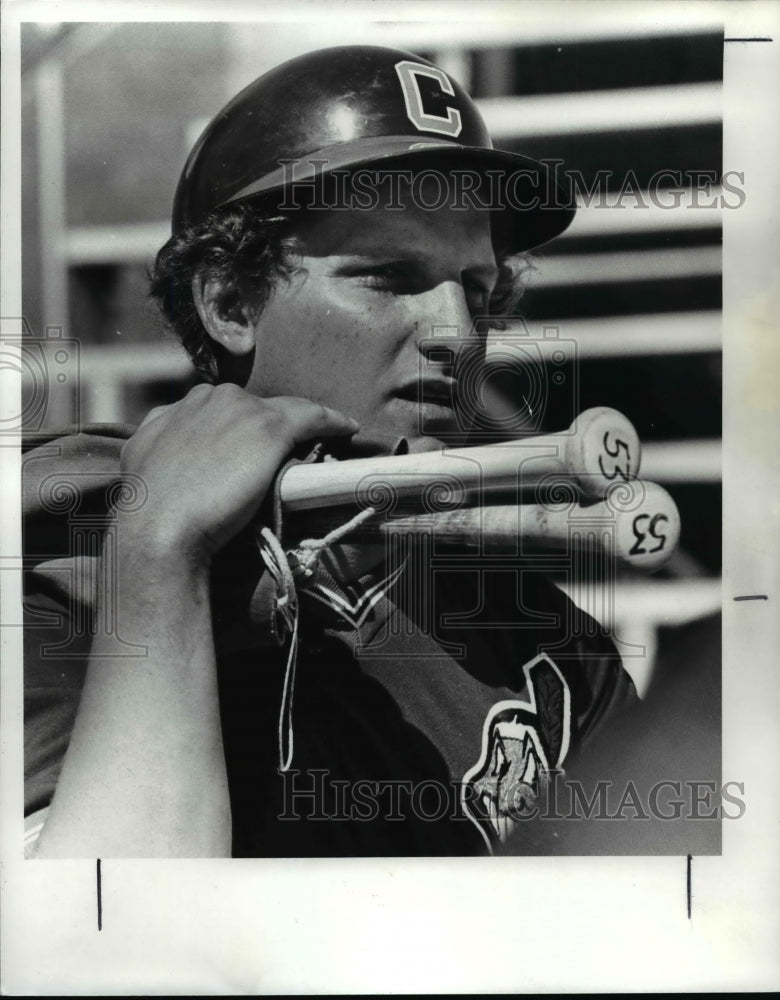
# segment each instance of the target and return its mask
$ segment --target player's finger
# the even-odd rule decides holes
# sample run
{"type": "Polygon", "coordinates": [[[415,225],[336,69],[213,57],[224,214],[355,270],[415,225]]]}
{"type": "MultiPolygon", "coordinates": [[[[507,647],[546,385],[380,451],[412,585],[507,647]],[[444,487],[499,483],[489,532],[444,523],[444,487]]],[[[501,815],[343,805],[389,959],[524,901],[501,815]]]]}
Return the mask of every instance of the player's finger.
{"type": "Polygon", "coordinates": [[[172,404],[167,404],[152,408],[145,416],[139,425],[139,429],[143,428],[161,416],[170,411],[172,404]]]}
{"type": "Polygon", "coordinates": [[[277,412],[284,420],[289,441],[296,444],[314,437],[344,436],[356,433],[359,428],[358,422],[342,412],[307,399],[296,397],[279,396],[267,398],[264,402],[272,410],[277,412]]]}

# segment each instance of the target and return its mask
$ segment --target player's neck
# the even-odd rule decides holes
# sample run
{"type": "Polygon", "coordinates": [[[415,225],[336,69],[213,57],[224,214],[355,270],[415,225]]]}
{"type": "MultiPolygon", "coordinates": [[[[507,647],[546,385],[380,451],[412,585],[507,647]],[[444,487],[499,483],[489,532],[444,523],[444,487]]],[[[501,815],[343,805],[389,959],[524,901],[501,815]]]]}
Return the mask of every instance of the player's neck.
{"type": "Polygon", "coordinates": [[[338,543],[331,546],[329,550],[330,555],[327,561],[327,567],[334,577],[345,583],[351,583],[373,570],[377,570],[385,562],[387,555],[387,549],[385,543],[361,544],[338,543]]]}

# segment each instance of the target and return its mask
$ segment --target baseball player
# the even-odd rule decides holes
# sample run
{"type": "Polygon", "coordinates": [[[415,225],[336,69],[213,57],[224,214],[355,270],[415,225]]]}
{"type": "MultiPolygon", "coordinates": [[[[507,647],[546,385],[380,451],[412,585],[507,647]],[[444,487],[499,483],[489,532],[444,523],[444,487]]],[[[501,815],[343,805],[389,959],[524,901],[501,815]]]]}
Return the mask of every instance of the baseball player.
{"type": "Polygon", "coordinates": [[[138,428],[96,426],[27,454],[28,537],[43,554],[28,576],[27,684],[27,781],[31,847],[40,857],[173,856],[450,855],[488,853],[507,839],[549,772],[562,769],[636,696],[610,639],[535,568],[463,557],[438,567],[425,546],[356,545],[347,531],[293,556],[282,548],[274,486],[285,462],[433,451],[468,439],[461,374],[483,360],[487,329],[518,298],[523,252],[560,234],[574,212],[541,163],[494,149],[475,105],[454,78],[414,54],[380,47],[352,46],[306,54],[265,74],[234,98],[209,124],[185,164],[175,197],[172,236],[157,256],[151,291],[204,379],[179,402],[151,412],[138,428]],[[53,471],[79,476],[80,502],[100,527],[102,546],[77,550],[44,486],[53,471]]]}

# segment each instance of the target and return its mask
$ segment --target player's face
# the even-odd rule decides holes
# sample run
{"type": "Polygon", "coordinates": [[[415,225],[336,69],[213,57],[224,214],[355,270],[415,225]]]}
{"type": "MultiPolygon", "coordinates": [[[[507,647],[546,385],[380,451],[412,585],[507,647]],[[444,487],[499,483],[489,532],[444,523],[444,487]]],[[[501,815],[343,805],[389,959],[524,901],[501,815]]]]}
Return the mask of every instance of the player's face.
{"type": "Polygon", "coordinates": [[[485,316],[497,273],[487,214],[476,209],[429,211],[409,204],[401,210],[333,210],[324,212],[306,228],[301,266],[288,282],[281,281],[255,324],[256,354],[247,389],[261,396],[292,395],[305,397],[343,411],[358,421],[364,434],[406,435],[413,451],[435,447],[440,440],[454,441],[462,427],[453,404],[456,356],[478,364],[484,351],[484,336],[474,332],[473,316],[485,316]]]}

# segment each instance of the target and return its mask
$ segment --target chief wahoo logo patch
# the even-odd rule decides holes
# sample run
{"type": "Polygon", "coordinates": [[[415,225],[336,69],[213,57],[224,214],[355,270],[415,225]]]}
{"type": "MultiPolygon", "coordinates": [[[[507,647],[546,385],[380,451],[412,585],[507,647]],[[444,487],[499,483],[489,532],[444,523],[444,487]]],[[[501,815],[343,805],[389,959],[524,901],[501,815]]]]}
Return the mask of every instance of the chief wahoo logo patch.
{"type": "Polygon", "coordinates": [[[558,667],[545,653],[523,666],[527,682],[528,700],[503,700],[492,706],[484,722],[480,759],[465,773],[462,784],[461,799],[465,813],[476,825],[490,850],[498,842],[505,842],[519,821],[528,816],[528,811],[545,787],[551,770],[559,769],[569,749],[571,701],[570,690],[558,667]]]}

